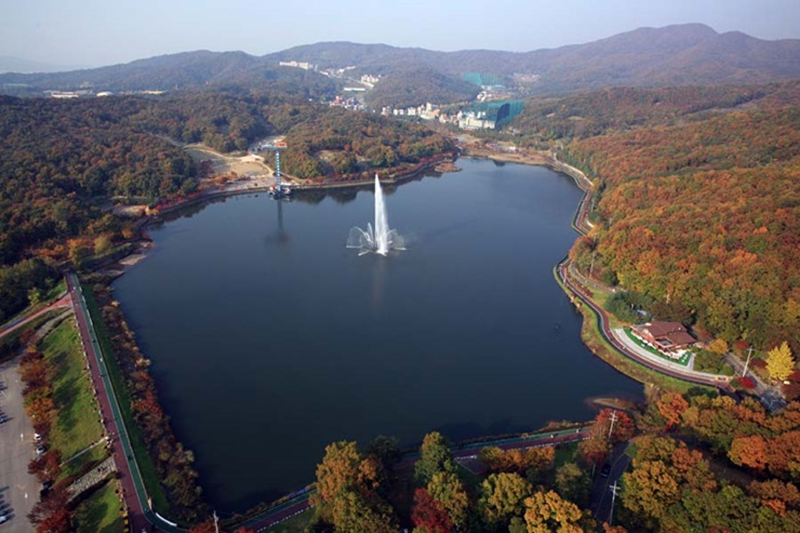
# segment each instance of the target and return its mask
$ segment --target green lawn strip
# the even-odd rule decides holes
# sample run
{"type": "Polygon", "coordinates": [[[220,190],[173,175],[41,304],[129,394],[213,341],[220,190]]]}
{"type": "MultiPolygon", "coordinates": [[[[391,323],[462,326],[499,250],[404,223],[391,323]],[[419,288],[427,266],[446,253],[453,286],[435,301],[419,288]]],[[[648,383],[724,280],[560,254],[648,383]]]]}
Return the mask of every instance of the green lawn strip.
{"type": "Polygon", "coordinates": [[[0,362],[4,362],[16,356],[21,348],[19,341],[24,332],[28,330],[33,330],[37,329],[51,319],[56,317],[65,311],[63,309],[54,309],[38,317],[22,327],[0,338],[0,362]]]}
{"type": "Polygon", "coordinates": [[[575,462],[578,454],[578,443],[576,442],[561,444],[555,447],[554,468],[557,468],[569,462],[575,462]]]}
{"type": "Polygon", "coordinates": [[[104,359],[116,394],[120,412],[123,418],[143,482],[153,505],[153,509],[163,516],[169,516],[170,512],[170,506],[159,479],[158,471],[145,445],[140,433],[140,429],[133,419],[131,408],[130,396],[110,340],[107,332],[102,321],[101,315],[90,286],[83,285],[83,291],[88,309],[91,315],[98,341],[104,355],[104,359]]]}
{"type": "MultiPolygon", "coordinates": [[[[99,463],[110,455],[104,443],[94,447],[77,457],[66,463],[62,464],[62,473],[61,477],[64,478],[71,476],[78,476],[82,474],[86,465],[99,463]]],[[[66,457],[62,457],[62,461],[69,459],[66,457]]]]}
{"type": "MultiPolygon", "coordinates": [[[[50,431],[50,447],[61,452],[62,461],[68,459],[101,439],[103,435],[103,429],[78,332],[73,321],[69,320],[61,323],[41,341],[40,347],[52,370],[53,400],[57,413],[50,431]]],[[[70,463],[70,470],[76,472],[84,463],[96,455],[87,453],[70,463]]]]}
{"type": "Polygon", "coordinates": [[[313,509],[309,509],[304,512],[272,526],[267,531],[274,533],[303,533],[310,524],[314,516],[314,512],[313,509]]]}
{"type": "Polygon", "coordinates": [[[121,512],[121,504],[114,490],[117,482],[112,480],[98,489],[88,498],[77,506],[73,514],[73,524],[77,533],[124,533],[126,529],[121,512]]]}
{"type": "Polygon", "coordinates": [[[687,366],[690,358],[690,353],[688,352],[684,353],[679,359],[673,359],[663,354],[657,350],[645,344],[632,333],[629,328],[622,328],[628,337],[640,347],[657,356],[667,361],[674,362],[683,366],[687,366]]]}

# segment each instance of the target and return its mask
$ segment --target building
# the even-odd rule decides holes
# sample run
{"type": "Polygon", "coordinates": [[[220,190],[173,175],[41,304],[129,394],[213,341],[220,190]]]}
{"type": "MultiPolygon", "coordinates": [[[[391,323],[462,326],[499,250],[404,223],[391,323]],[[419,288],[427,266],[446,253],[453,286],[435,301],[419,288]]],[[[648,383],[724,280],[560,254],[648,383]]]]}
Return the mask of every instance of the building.
{"type": "Polygon", "coordinates": [[[686,329],[681,323],[673,322],[664,322],[659,321],[631,327],[631,331],[643,341],[661,352],[671,356],[680,351],[681,352],[696,342],[696,339],[690,335],[686,329]]]}

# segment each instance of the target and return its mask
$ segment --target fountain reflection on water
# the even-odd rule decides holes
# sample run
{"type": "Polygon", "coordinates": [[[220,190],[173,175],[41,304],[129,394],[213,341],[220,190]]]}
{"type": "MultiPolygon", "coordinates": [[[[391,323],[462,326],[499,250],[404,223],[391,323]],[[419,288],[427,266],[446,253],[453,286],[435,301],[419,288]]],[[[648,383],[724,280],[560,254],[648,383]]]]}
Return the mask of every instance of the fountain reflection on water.
{"type": "Polygon", "coordinates": [[[359,256],[371,252],[386,256],[390,250],[405,250],[404,238],[394,229],[389,229],[388,220],[383,193],[377,173],[375,179],[375,216],[374,227],[368,222],[366,230],[356,227],[351,228],[346,245],[349,248],[359,249],[359,256]]]}

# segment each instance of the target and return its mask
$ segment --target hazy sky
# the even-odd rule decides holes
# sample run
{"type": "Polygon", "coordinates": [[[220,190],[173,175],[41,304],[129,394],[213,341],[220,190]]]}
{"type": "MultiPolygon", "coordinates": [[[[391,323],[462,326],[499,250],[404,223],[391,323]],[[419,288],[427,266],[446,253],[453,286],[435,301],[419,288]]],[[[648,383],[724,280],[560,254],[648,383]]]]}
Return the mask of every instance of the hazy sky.
{"type": "Polygon", "coordinates": [[[644,26],[656,27],[687,22],[703,22],[719,32],[738,30],[763,39],[800,38],[800,1],[796,0],[374,0],[136,0],[31,0],[3,0],[0,21],[0,54],[55,64],[99,66],[170,53],[203,49],[218,51],[241,50],[258,56],[297,45],[336,40],[409,46],[447,51],[478,48],[523,51],[587,42],[644,26]]]}

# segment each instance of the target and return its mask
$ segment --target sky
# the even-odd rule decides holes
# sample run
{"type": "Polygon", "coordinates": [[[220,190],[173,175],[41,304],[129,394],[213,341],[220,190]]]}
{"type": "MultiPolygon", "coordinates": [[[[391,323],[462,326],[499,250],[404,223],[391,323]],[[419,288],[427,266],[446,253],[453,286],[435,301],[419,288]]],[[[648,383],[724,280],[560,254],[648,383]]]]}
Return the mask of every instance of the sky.
{"type": "Polygon", "coordinates": [[[447,51],[471,49],[526,51],[589,42],[641,27],[654,27],[693,22],[705,23],[719,32],[740,31],[762,39],[800,38],[800,0],[371,0],[303,0],[299,1],[253,0],[82,0],[75,2],[60,0],[3,0],[0,22],[0,56],[10,56],[57,65],[97,67],[165,54],[203,49],[217,51],[239,50],[258,56],[299,45],[327,41],[350,41],[447,51]]]}

